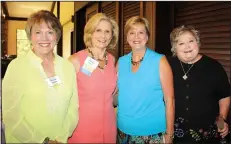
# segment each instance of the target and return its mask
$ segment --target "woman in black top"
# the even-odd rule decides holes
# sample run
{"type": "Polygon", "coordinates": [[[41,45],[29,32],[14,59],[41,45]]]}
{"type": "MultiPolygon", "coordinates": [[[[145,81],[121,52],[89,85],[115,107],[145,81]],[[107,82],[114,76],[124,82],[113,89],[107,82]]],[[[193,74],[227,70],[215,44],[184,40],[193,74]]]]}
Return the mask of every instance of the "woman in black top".
{"type": "Polygon", "coordinates": [[[179,26],[172,31],[170,36],[173,54],[175,57],[167,58],[172,68],[174,79],[175,103],[175,140],[173,140],[177,143],[194,143],[198,142],[209,143],[217,143],[219,144],[219,140],[225,137],[229,132],[229,127],[226,121],[229,109],[230,103],[230,86],[227,75],[222,66],[219,62],[205,55],[199,54],[200,40],[199,36],[199,32],[192,27],[179,26]],[[218,116],[219,118],[219,123],[218,120],[218,116]]]}

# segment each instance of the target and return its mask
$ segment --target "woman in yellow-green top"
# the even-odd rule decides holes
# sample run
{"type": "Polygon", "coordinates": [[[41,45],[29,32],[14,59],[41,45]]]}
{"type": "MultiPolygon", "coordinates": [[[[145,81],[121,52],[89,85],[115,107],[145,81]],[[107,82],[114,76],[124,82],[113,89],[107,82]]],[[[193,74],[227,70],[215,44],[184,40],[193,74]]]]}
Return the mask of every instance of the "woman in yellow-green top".
{"type": "Polygon", "coordinates": [[[41,143],[45,141],[49,143],[53,142],[58,143],[66,143],[69,136],[71,136],[73,131],[76,127],[78,120],[78,99],[77,95],[75,70],[71,63],[54,53],[53,50],[59,39],[62,33],[60,21],[50,11],[41,10],[31,15],[28,20],[26,28],[27,35],[32,44],[32,49],[24,55],[19,56],[9,64],[7,71],[3,80],[2,106],[3,114],[3,121],[5,125],[6,135],[6,143],[41,143]]]}

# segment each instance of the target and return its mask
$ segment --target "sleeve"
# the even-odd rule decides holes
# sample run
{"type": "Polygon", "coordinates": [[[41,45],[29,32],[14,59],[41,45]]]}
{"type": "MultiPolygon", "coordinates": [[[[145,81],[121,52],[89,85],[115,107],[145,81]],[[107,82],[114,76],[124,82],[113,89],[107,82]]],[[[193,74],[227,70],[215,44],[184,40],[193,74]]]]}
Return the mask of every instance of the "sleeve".
{"type": "Polygon", "coordinates": [[[226,73],[226,72],[223,67],[219,62],[217,62],[218,64],[216,74],[217,72],[216,77],[216,85],[217,87],[216,92],[218,97],[218,101],[219,100],[223,98],[231,96],[230,95],[230,85],[227,74],[226,73]]]}
{"type": "Polygon", "coordinates": [[[77,87],[76,76],[75,71],[73,66],[73,73],[72,90],[73,90],[69,105],[68,111],[63,126],[63,130],[61,131],[65,132],[61,135],[56,137],[56,140],[60,142],[66,143],[66,140],[71,136],[77,125],[79,119],[79,115],[78,108],[79,108],[78,93],[77,87]]]}
{"type": "Polygon", "coordinates": [[[35,130],[33,126],[29,124],[29,123],[25,118],[21,110],[24,87],[22,72],[21,73],[22,68],[19,62],[15,60],[13,60],[9,65],[6,72],[4,79],[3,77],[2,92],[2,103],[3,121],[5,125],[6,135],[6,141],[7,143],[16,142],[24,143],[33,142],[37,142],[41,143],[44,139],[45,137],[39,132],[35,130]]]}

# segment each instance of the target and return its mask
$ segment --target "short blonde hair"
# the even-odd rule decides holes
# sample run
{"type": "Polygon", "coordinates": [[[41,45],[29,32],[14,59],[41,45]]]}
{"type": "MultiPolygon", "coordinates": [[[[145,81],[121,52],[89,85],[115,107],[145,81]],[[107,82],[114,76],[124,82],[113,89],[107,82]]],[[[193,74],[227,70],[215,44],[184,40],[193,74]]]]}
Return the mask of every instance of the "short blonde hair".
{"type": "Polygon", "coordinates": [[[90,18],[86,25],[85,24],[84,33],[84,42],[86,46],[86,47],[90,47],[94,46],[92,44],[92,35],[95,31],[96,28],[100,21],[105,20],[109,22],[111,24],[112,28],[112,38],[108,46],[109,49],[113,49],[116,45],[118,41],[118,39],[119,29],[117,24],[113,19],[106,16],[106,15],[102,13],[98,13],[96,14],[90,18]]]}
{"type": "Polygon", "coordinates": [[[39,11],[34,13],[30,15],[30,16],[27,21],[26,28],[26,33],[29,40],[31,40],[31,33],[32,27],[36,24],[42,24],[40,23],[45,22],[49,28],[53,29],[55,32],[57,37],[56,41],[58,42],[62,34],[62,28],[61,24],[59,20],[52,12],[45,10],[41,10],[39,11]]]}
{"type": "Polygon", "coordinates": [[[147,19],[142,17],[136,16],[134,16],[130,18],[126,21],[124,33],[127,37],[128,30],[129,31],[132,27],[133,25],[138,24],[143,24],[145,27],[146,32],[149,38],[150,34],[149,25],[149,23],[147,19]]]}
{"type": "Polygon", "coordinates": [[[190,32],[195,38],[197,42],[197,43],[199,47],[201,43],[200,42],[200,35],[198,30],[197,30],[192,26],[187,26],[181,25],[183,26],[180,26],[176,28],[171,32],[170,37],[171,44],[172,48],[171,46],[171,50],[173,54],[174,57],[176,55],[175,48],[176,50],[176,45],[178,41],[179,36],[186,32],[190,32]]]}

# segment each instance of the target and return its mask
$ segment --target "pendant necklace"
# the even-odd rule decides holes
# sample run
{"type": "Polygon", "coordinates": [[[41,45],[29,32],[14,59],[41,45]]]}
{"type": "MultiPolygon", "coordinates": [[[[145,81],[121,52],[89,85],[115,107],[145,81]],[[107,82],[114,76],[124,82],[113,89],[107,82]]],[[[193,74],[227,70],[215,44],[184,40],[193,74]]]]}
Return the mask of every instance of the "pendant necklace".
{"type": "Polygon", "coordinates": [[[194,62],[189,69],[188,69],[186,73],[185,71],[181,61],[180,62],[181,66],[184,73],[185,74],[181,77],[185,80],[187,80],[188,76],[187,75],[188,73],[194,65],[194,62]]]}

